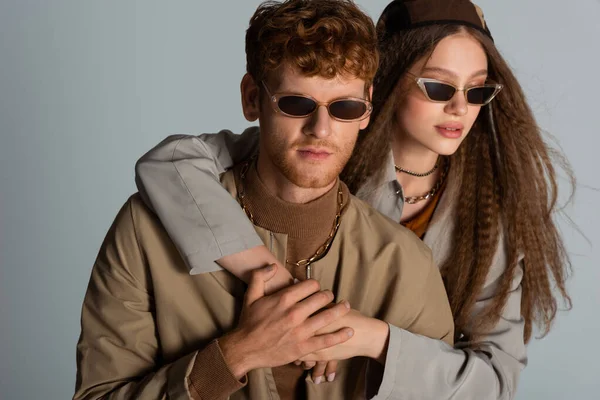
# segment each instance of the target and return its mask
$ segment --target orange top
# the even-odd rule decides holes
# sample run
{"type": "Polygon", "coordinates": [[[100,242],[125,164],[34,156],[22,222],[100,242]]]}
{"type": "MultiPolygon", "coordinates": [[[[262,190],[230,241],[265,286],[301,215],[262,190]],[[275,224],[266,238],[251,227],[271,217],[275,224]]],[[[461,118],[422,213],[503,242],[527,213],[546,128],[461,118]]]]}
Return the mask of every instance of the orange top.
{"type": "Polygon", "coordinates": [[[446,183],[444,182],[441,187],[433,197],[429,203],[421,212],[408,221],[400,222],[401,224],[415,233],[419,238],[423,239],[428,227],[434,212],[444,190],[446,183]]]}

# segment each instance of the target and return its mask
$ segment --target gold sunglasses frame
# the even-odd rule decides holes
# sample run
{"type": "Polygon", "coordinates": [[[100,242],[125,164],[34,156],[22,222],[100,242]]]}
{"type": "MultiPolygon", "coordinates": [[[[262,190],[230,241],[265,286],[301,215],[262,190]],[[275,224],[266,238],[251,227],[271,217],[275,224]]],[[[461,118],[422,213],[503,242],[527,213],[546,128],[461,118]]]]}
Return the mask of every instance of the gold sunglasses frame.
{"type": "Polygon", "coordinates": [[[490,103],[502,89],[504,85],[492,82],[481,85],[477,85],[460,88],[448,82],[443,81],[438,79],[420,77],[410,74],[409,75],[413,76],[415,81],[420,89],[424,94],[429,101],[436,103],[446,103],[450,102],[457,92],[463,92],[464,97],[466,102],[471,105],[478,106],[484,106],[490,103]],[[455,92],[449,100],[445,101],[440,101],[431,99],[428,94],[425,85],[427,82],[432,83],[439,83],[447,85],[453,87],[455,90],[455,92]],[[477,88],[491,88],[492,86],[495,90],[494,92],[490,97],[485,103],[481,104],[472,103],[468,101],[467,94],[470,90],[477,88]]]}
{"type": "Polygon", "coordinates": [[[320,102],[308,95],[288,92],[270,94],[271,92],[263,80],[261,82],[269,97],[271,106],[275,112],[280,113],[291,118],[306,118],[313,114],[321,106],[325,106],[330,117],[335,120],[342,122],[354,122],[361,121],[369,117],[372,112],[373,108],[371,101],[365,99],[353,97],[347,97],[337,98],[329,102],[320,102]],[[279,108],[278,101],[284,96],[291,96],[302,97],[314,101],[317,106],[312,112],[306,115],[298,116],[292,115],[285,112],[279,108]],[[336,102],[345,100],[357,101],[366,105],[366,111],[361,117],[354,119],[342,119],[332,115],[328,105],[336,102]]]}

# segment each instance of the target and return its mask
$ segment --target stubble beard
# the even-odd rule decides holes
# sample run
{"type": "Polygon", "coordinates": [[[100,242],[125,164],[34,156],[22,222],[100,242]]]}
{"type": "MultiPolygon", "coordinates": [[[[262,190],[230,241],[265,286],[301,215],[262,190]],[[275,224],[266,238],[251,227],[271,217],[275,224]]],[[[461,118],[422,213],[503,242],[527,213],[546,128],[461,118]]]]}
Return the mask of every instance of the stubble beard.
{"type": "Polygon", "coordinates": [[[312,141],[294,144],[291,146],[287,146],[283,143],[277,144],[267,151],[272,163],[287,180],[299,187],[309,189],[319,189],[324,188],[332,184],[339,176],[350,157],[352,150],[342,149],[329,143],[321,141],[312,141]],[[317,161],[302,160],[299,156],[292,156],[297,149],[307,145],[316,145],[328,148],[332,153],[327,160],[317,161]]]}

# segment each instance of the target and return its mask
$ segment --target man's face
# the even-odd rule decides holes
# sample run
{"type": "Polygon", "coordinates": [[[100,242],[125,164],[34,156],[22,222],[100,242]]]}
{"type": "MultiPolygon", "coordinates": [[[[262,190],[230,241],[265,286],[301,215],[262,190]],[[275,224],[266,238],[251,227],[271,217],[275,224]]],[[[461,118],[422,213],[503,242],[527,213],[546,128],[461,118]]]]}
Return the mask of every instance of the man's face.
{"type": "MultiPolygon", "coordinates": [[[[317,189],[333,184],[351,156],[360,129],[364,129],[368,123],[368,118],[359,121],[345,122],[332,118],[326,106],[319,106],[316,111],[307,117],[295,118],[277,112],[264,86],[258,82],[261,92],[259,113],[260,133],[260,158],[266,158],[258,161],[270,165],[278,177],[298,187],[317,189]]],[[[272,96],[283,93],[307,95],[319,102],[326,103],[336,99],[351,97],[365,99],[365,81],[351,77],[339,77],[328,79],[318,76],[306,77],[290,67],[282,68],[280,74],[264,82],[272,96]]]]}

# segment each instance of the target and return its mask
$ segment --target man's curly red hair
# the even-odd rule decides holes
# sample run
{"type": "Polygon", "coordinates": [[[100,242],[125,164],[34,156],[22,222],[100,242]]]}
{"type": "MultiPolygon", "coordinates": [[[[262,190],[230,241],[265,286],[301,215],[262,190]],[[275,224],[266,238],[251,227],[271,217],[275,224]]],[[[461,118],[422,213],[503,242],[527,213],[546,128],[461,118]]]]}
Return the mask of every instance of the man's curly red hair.
{"type": "Polygon", "coordinates": [[[350,0],[288,0],[283,2],[267,1],[260,5],[251,19],[246,35],[247,71],[256,82],[265,80],[268,74],[285,64],[294,68],[307,76],[320,76],[326,78],[333,78],[339,75],[363,79],[370,85],[377,70],[379,59],[376,32],[373,21],[350,0]]]}

